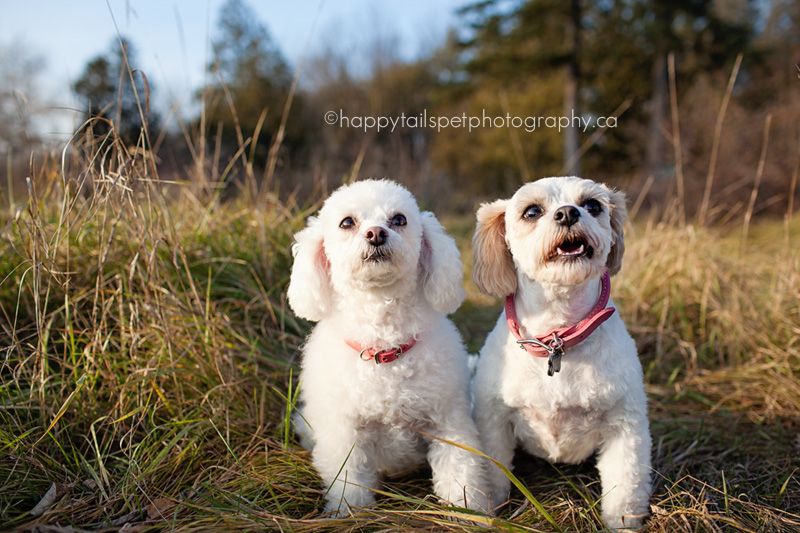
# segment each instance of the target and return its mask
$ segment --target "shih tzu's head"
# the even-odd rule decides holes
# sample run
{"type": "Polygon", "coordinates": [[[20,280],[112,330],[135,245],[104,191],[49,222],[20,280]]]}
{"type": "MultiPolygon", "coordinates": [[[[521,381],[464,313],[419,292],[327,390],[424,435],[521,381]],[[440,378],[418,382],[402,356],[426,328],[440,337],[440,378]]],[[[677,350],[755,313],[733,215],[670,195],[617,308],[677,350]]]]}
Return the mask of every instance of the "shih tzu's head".
{"type": "Polygon", "coordinates": [[[438,311],[450,313],[463,301],[462,270],[459,252],[452,238],[447,235],[432,213],[421,212],[412,194],[397,183],[387,180],[365,180],[341,187],[331,194],[316,217],[309,218],[307,227],[296,235],[293,253],[295,258],[288,290],[289,303],[299,316],[312,320],[320,320],[331,310],[334,294],[351,296],[360,291],[380,290],[386,297],[391,297],[393,288],[407,287],[410,282],[416,284],[432,307],[438,311]]]}
{"type": "Polygon", "coordinates": [[[501,297],[516,291],[518,279],[524,276],[533,281],[566,285],[578,285],[601,275],[607,270],[613,275],[619,271],[624,251],[623,224],[627,214],[624,195],[596,182],[575,177],[555,177],[541,179],[523,186],[511,198],[482,205],[477,213],[478,224],[474,240],[474,259],[473,278],[480,291],[493,296],[501,297]]]}

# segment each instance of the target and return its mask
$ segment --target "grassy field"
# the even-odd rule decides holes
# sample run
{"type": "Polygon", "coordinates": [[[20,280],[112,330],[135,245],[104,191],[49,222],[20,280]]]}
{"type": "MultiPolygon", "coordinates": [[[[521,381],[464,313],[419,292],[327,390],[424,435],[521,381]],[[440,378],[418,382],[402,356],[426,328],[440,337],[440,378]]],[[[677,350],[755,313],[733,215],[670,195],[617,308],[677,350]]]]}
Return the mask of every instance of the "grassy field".
{"type": "MultiPolygon", "coordinates": [[[[27,202],[10,200],[2,222],[0,281],[0,529],[23,531],[453,531],[490,529],[505,531],[593,531],[603,529],[596,506],[601,494],[594,465],[553,466],[520,454],[515,471],[531,496],[518,493],[509,512],[493,519],[439,506],[432,496],[425,466],[388,481],[377,505],[345,520],[321,516],[322,492],[308,453],[299,448],[285,423],[297,390],[298,348],[310,326],[293,318],[284,296],[290,265],[290,238],[316,206],[277,201],[271,194],[242,194],[226,201],[202,180],[190,185],[161,184],[155,164],[117,145],[99,146],[91,156],[42,161],[29,184],[27,202]],[[530,497],[543,505],[548,515],[538,512],[530,497]]],[[[646,532],[800,531],[800,290],[798,254],[799,221],[763,222],[748,228],[709,229],[641,217],[629,227],[624,269],[613,283],[613,297],[638,344],[648,383],[656,486],[646,532]]],[[[454,316],[471,351],[477,351],[500,311],[500,302],[480,296],[468,281],[468,300],[454,316]]],[[[468,279],[472,218],[444,220],[460,241],[468,279]]]]}

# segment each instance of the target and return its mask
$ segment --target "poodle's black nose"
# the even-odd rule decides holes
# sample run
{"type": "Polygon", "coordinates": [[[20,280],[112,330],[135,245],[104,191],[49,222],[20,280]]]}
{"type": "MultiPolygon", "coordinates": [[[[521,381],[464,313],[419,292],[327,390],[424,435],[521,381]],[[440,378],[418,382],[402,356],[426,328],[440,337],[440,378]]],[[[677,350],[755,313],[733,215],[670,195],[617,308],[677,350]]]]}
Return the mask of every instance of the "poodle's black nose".
{"type": "Polygon", "coordinates": [[[554,218],[557,224],[564,226],[569,227],[576,223],[580,218],[580,211],[574,206],[562,206],[555,211],[554,218]]]}
{"type": "Polygon", "coordinates": [[[379,246],[383,245],[386,241],[388,237],[388,233],[384,228],[375,226],[367,229],[364,235],[368,242],[374,246],[379,246]]]}

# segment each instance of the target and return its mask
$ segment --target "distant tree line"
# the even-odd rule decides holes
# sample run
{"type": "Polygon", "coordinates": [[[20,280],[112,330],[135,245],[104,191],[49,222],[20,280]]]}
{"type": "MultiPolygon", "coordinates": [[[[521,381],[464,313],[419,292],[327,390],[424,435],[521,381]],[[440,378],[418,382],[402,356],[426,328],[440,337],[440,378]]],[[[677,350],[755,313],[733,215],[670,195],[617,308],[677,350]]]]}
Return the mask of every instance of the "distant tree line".
{"type": "MultiPolygon", "coordinates": [[[[321,180],[336,183],[348,175],[397,177],[422,191],[431,203],[471,206],[478,197],[507,193],[524,180],[572,172],[639,188],[646,180],[667,192],[679,170],[687,176],[686,194],[695,199],[702,189],[723,94],[738,56],[743,56],[719,149],[716,189],[736,202],[750,190],[748,178],[755,170],[765,115],[773,113],[773,136],[762,208],[785,200],[800,132],[797,68],[800,57],[800,3],[788,0],[765,3],[754,0],[629,0],[589,2],[582,0],[489,0],[467,5],[459,11],[459,24],[436,49],[410,62],[399,58],[390,42],[375,40],[368,71],[357,71],[335,44],[307,61],[298,90],[292,91],[293,72],[267,30],[243,0],[228,0],[220,11],[207,85],[196,91],[204,112],[191,124],[192,143],[210,153],[240,157],[261,180],[272,165],[285,190],[309,189],[321,180]],[[396,128],[393,132],[329,126],[322,118],[329,109],[352,116],[455,116],[582,117],[588,120],[616,115],[614,128],[538,128],[532,132],[517,128],[396,128]],[[676,169],[676,148],[686,168],[676,169]]],[[[123,40],[110,53],[92,60],[73,87],[86,103],[87,117],[106,117],[128,141],[139,136],[145,118],[151,130],[160,120],[155,110],[141,111],[144,77],[136,75],[131,44],[123,40]]],[[[231,182],[245,171],[237,167],[227,174],[231,182]]],[[[95,134],[105,133],[99,123],[92,124],[95,134]]]]}

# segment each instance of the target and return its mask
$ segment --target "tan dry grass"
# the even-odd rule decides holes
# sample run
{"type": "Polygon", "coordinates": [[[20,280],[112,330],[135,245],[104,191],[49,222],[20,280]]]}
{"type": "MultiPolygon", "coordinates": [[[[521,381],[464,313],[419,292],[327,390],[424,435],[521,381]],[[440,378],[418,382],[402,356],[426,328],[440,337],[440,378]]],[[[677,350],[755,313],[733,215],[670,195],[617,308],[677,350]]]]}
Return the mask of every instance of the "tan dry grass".
{"type": "MultiPolygon", "coordinates": [[[[473,523],[453,522],[471,515],[438,505],[430,495],[429,472],[422,468],[390,481],[376,506],[351,518],[333,520],[320,516],[322,493],[307,453],[299,450],[283,426],[293,398],[298,347],[307,328],[287,311],[283,292],[290,267],[289,242],[307,210],[246,195],[223,202],[212,188],[161,185],[151,160],[113,143],[85,150],[93,160],[70,156],[64,166],[46,162],[32,180],[30,200],[21,211],[6,214],[2,245],[0,296],[3,348],[0,366],[0,515],[4,529],[31,531],[107,530],[262,531],[443,531],[499,529],[505,531],[599,530],[602,526],[595,507],[602,496],[593,465],[556,467],[519,455],[516,473],[557,523],[553,526],[521,496],[501,518],[473,517],[473,523]]],[[[652,221],[630,227],[625,267],[614,283],[614,298],[638,343],[647,373],[657,484],[647,531],[791,531],[800,525],[800,482],[798,478],[798,332],[797,223],[787,233],[777,224],[754,225],[743,251],[739,233],[652,221]]],[[[471,345],[478,348],[499,313],[499,303],[470,295],[456,319],[471,345]]],[[[467,251],[471,219],[451,223],[467,251]]]]}

